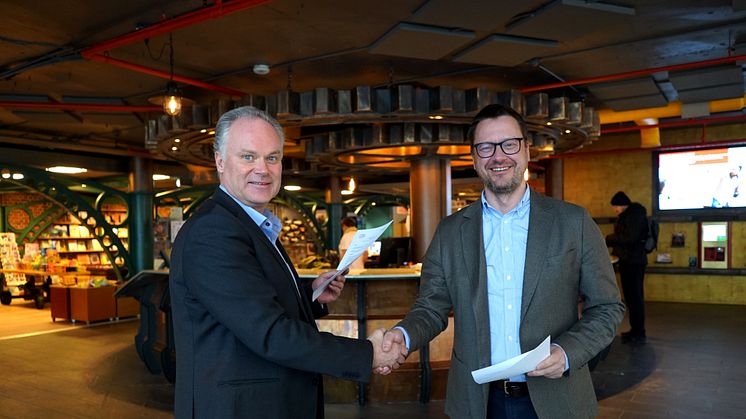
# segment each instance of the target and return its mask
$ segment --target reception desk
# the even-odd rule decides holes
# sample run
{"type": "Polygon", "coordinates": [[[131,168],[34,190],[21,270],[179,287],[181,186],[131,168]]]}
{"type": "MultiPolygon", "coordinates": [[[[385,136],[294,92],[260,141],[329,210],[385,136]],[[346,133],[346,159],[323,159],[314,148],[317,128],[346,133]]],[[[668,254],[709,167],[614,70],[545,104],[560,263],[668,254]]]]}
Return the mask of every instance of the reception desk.
{"type": "MultiPolygon", "coordinates": [[[[330,315],[317,321],[320,329],[338,335],[364,339],[377,328],[390,328],[406,315],[416,298],[419,286],[419,273],[411,269],[367,269],[351,271],[346,277],[347,282],[340,298],[329,306],[330,315]]],[[[406,363],[388,376],[374,376],[368,385],[325,377],[325,400],[332,402],[350,402],[356,398],[361,405],[367,401],[407,401],[418,400],[426,403],[433,395],[438,398],[444,397],[446,379],[452,343],[452,325],[428,346],[409,355],[406,363]]],[[[312,280],[325,270],[307,270],[299,269],[302,280],[312,280]]]]}

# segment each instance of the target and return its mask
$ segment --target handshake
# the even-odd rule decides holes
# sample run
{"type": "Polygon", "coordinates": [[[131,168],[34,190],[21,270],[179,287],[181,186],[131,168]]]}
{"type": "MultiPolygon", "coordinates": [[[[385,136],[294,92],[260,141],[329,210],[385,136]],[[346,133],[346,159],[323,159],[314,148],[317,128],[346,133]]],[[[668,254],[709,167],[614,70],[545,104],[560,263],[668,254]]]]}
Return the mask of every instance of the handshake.
{"type": "Polygon", "coordinates": [[[406,347],[404,336],[401,330],[395,329],[387,330],[382,328],[374,331],[367,339],[372,343],[374,352],[372,365],[374,373],[382,375],[386,375],[403,364],[409,351],[406,347]]]}

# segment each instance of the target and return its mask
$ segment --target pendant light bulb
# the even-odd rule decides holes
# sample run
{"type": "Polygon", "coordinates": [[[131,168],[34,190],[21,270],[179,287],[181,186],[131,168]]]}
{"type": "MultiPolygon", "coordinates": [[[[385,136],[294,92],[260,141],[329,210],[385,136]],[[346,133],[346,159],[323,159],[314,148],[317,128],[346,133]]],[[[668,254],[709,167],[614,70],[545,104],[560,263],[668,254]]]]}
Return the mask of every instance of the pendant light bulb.
{"type": "Polygon", "coordinates": [[[163,108],[165,113],[171,116],[177,116],[181,112],[182,104],[182,97],[178,88],[174,82],[169,82],[167,86],[167,90],[162,102],[163,108]]]}

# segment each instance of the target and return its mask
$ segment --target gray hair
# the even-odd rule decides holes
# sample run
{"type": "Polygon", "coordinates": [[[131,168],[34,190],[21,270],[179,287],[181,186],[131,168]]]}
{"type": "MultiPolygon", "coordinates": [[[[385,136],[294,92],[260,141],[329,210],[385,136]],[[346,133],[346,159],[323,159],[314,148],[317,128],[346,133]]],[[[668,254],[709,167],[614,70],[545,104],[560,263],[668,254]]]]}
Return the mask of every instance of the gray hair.
{"type": "Polygon", "coordinates": [[[281,142],[282,147],[285,139],[283,130],[280,124],[274,118],[264,111],[251,106],[243,106],[231,110],[223,114],[219,119],[214,131],[216,131],[214,145],[214,150],[222,156],[225,156],[225,150],[228,139],[228,134],[234,122],[240,119],[246,118],[250,120],[259,119],[269,123],[275,130],[281,142]]]}

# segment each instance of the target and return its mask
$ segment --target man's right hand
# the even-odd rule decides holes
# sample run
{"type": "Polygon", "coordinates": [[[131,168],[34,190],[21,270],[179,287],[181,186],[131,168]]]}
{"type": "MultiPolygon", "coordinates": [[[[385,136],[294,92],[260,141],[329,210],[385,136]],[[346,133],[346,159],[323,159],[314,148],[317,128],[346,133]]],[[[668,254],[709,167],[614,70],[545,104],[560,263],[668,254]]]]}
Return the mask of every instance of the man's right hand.
{"type": "MultiPolygon", "coordinates": [[[[374,331],[367,339],[372,343],[374,351],[373,362],[372,366],[375,372],[382,375],[388,374],[394,369],[398,368],[405,360],[408,353],[406,347],[403,343],[404,339],[402,334],[401,345],[395,339],[387,338],[388,342],[384,339],[385,329],[381,328],[374,331]]],[[[401,333],[398,329],[397,332],[401,333]]],[[[391,332],[389,331],[387,335],[391,332]]]]}

